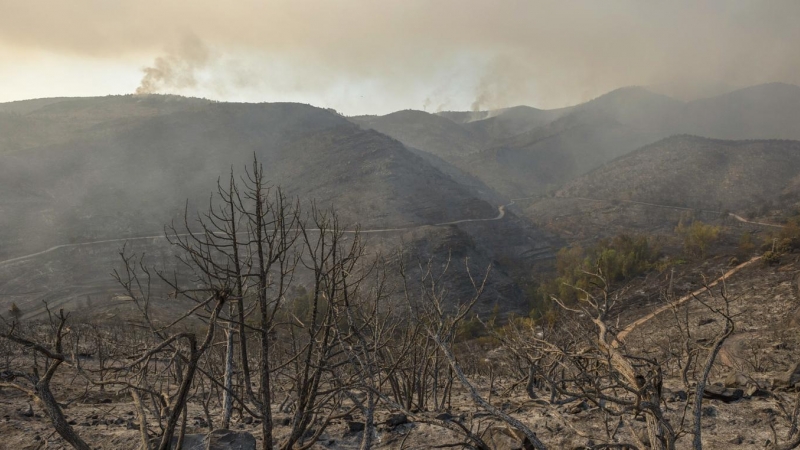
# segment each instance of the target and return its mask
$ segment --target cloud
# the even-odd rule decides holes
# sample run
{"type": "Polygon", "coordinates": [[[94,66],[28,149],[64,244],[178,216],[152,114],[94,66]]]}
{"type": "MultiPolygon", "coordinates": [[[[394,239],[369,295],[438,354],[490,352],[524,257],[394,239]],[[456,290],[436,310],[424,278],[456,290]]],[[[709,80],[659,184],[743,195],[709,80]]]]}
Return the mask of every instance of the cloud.
{"type": "Polygon", "coordinates": [[[321,99],[347,84],[368,85],[390,103],[418,107],[430,96],[428,106],[446,102],[449,107],[498,107],[521,103],[542,107],[554,107],[582,101],[623,85],[658,85],[679,94],[710,85],[742,86],[774,81],[800,83],[800,63],[795,44],[800,41],[800,28],[793,23],[800,14],[800,1],[755,2],[746,0],[643,2],[636,0],[552,2],[548,1],[416,0],[267,1],[245,0],[235,2],[164,0],[86,0],[34,2],[17,0],[0,0],[0,46],[21,55],[37,51],[104,60],[161,56],[146,70],[141,92],[179,90],[191,85],[202,86],[197,73],[209,70],[212,80],[223,80],[227,90],[266,85],[301,91],[321,99]],[[431,94],[442,83],[458,85],[459,92],[448,91],[447,100],[431,94]],[[245,71],[218,60],[235,53],[245,71]],[[186,35],[196,36],[195,46],[186,43],[186,35]],[[263,66],[274,70],[253,70],[263,66]],[[460,69],[453,79],[453,67],[460,69]]]}

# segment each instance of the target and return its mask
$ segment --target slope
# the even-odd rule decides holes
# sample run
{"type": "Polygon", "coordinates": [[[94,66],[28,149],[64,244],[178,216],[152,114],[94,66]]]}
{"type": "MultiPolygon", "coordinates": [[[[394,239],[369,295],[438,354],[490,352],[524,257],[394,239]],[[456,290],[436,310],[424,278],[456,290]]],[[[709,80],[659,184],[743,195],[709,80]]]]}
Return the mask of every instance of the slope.
{"type": "Polygon", "coordinates": [[[542,193],[645,145],[676,134],[690,134],[718,139],[800,139],[800,87],[776,83],[742,89],[719,96],[686,103],[637,87],[622,88],[575,107],[546,111],[528,107],[516,107],[503,110],[471,112],[442,112],[437,115],[452,122],[433,127],[431,115],[419,112],[415,116],[415,125],[391,115],[372,120],[382,123],[383,130],[407,145],[435,154],[461,170],[467,172],[498,192],[509,197],[521,197],[542,193]]]}
{"type": "MultiPolygon", "coordinates": [[[[0,298],[39,311],[42,299],[58,304],[81,301],[88,296],[113,299],[114,284],[107,272],[118,262],[119,239],[161,235],[163,224],[181,218],[188,201],[189,214],[204,210],[220,176],[224,179],[233,167],[239,175],[256,154],[269,180],[290,195],[336,208],[345,224],[371,229],[400,228],[393,233],[370,234],[370,248],[376,251],[404,242],[411,245],[422,238],[436,243],[454,234],[470,237],[452,241],[471,261],[485,267],[504,249],[494,248],[491,253],[476,245],[482,233],[492,233],[491,226],[458,232],[461,224],[448,227],[454,230],[428,235],[424,227],[411,233],[404,228],[469,219],[496,218],[497,206],[477,198],[466,188],[397,141],[374,130],[364,130],[331,111],[298,104],[231,104],[160,96],[146,97],[129,96],[88,99],[66,99],[0,114],[0,122],[26,139],[17,139],[14,146],[0,142],[0,261],[38,252],[57,245],[89,242],[93,244],[62,247],[43,255],[0,265],[0,298]],[[383,242],[383,234],[391,234],[392,242],[383,242]],[[31,125],[41,122],[46,133],[31,125]]],[[[522,304],[521,294],[509,277],[498,270],[494,300],[512,306],[522,304]]],[[[157,263],[171,260],[163,240],[148,238],[132,241],[132,249],[151,255],[157,263]]],[[[505,226],[523,238],[538,241],[535,230],[522,230],[512,222],[505,226]]]]}
{"type": "Polygon", "coordinates": [[[668,135],[674,131],[674,120],[682,104],[665,96],[651,93],[641,88],[623,88],[576,107],[562,117],[530,131],[505,140],[473,156],[470,163],[481,170],[480,176],[486,183],[511,196],[523,196],[542,191],[552,186],[557,186],[614,158],[625,154],[641,146],[668,135]]]}
{"type": "Polygon", "coordinates": [[[410,110],[405,110],[382,116],[358,116],[350,119],[366,128],[371,128],[396,139],[408,146],[422,150],[443,158],[455,158],[470,154],[480,150],[485,144],[485,137],[469,129],[446,118],[420,111],[410,110]]]}
{"type": "Polygon", "coordinates": [[[744,211],[755,208],[766,202],[780,200],[800,171],[800,142],[780,140],[738,141],[725,141],[685,135],[680,135],[665,139],[620,158],[568,183],[556,196],[586,197],[610,200],[623,200],[703,209],[744,211]]]}
{"type": "MultiPolygon", "coordinates": [[[[64,134],[64,140],[53,143],[55,136],[49,134],[36,143],[36,133],[28,133],[29,138],[24,147],[13,149],[0,147],[0,200],[16,211],[17,225],[5,223],[3,240],[30,241],[38,230],[25,224],[44,223],[58,235],[57,241],[156,232],[180,210],[188,197],[193,205],[203,205],[217,178],[234,168],[245,167],[255,153],[264,165],[269,178],[286,189],[288,194],[334,204],[347,220],[370,226],[397,226],[442,222],[468,217],[492,217],[497,208],[470,196],[467,190],[392,139],[373,131],[363,131],[339,116],[325,110],[297,104],[208,104],[157,114],[140,114],[139,100],[133,97],[109,107],[107,99],[95,99],[96,108],[83,108],[93,100],[73,101],[46,107],[56,123],[79,121],[87,127],[64,134]],[[15,230],[23,233],[21,237],[11,237],[15,230]],[[115,114],[103,113],[108,108],[115,114]]],[[[16,121],[11,125],[24,135],[26,122],[16,121]]]]}
{"type": "Polygon", "coordinates": [[[681,132],[721,139],[800,139],[800,87],[781,83],[772,83],[746,88],[716,97],[694,101],[688,104],[682,113],[681,132]]]}

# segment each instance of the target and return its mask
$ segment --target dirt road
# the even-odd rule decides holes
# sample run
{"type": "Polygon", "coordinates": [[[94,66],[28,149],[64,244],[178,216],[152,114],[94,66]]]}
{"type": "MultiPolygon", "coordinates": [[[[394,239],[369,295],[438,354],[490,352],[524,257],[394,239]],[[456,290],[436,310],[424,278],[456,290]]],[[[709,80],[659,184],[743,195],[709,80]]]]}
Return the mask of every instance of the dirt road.
{"type": "MultiPolygon", "coordinates": [[[[44,255],[62,249],[105,244],[114,243],[121,243],[146,240],[165,239],[165,235],[154,235],[150,236],[119,238],[57,245],[35,253],[24,255],[1,261],[0,262],[0,267],[44,255]]],[[[509,204],[498,206],[498,215],[490,218],[464,219],[427,225],[423,225],[394,228],[387,228],[365,229],[359,230],[359,233],[366,234],[370,234],[405,231],[430,226],[439,227],[465,223],[497,221],[504,218],[506,211],[506,207],[510,206],[514,203],[513,199],[509,204]]],[[[355,233],[355,230],[350,230],[345,233],[355,233]]],[[[308,231],[320,231],[317,229],[311,229],[308,231]]],[[[181,234],[178,236],[186,236],[189,234],[181,234]]]]}
{"type": "MultiPolygon", "coordinates": [[[[617,200],[618,202],[623,203],[647,206],[682,211],[698,211],[715,214],[722,214],[722,211],[709,210],[694,208],[683,207],[635,201],[617,200]]],[[[750,221],[734,213],[727,213],[727,215],[742,223],[778,228],[782,228],[782,225],[766,223],[764,222],[750,221]]],[[[575,199],[598,202],[610,202],[607,200],[597,199],[585,197],[555,197],[553,198],[571,199],[575,199]]]]}

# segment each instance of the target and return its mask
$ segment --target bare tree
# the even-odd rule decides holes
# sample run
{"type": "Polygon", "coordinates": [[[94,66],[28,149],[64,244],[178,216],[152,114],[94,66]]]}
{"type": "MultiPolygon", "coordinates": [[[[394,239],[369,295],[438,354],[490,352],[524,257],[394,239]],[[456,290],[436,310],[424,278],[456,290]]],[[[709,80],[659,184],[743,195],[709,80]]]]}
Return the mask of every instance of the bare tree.
{"type": "Polygon", "coordinates": [[[19,322],[5,323],[7,329],[2,332],[2,337],[31,351],[44,358],[44,374],[41,374],[36,361],[30,371],[9,371],[8,382],[0,382],[0,387],[12,388],[22,392],[39,402],[48,416],[56,431],[62,438],[76,449],[81,450],[91,450],[90,446],[79,436],[68,422],[62,410],[51,389],[51,383],[56,373],[62,365],[70,361],[69,355],[65,351],[64,340],[66,335],[70,332],[67,323],[69,315],[61,310],[54,316],[47,307],[49,319],[49,333],[41,340],[24,336],[19,331],[19,322]]]}

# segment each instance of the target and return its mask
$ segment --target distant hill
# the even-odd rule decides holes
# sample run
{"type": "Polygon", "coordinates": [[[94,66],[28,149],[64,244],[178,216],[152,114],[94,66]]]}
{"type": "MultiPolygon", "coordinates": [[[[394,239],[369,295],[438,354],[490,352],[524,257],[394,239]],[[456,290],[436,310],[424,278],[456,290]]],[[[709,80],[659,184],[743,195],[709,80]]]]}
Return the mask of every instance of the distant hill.
{"type": "Polygon", "coordinates": [[[19,229],[26,231],[25,223],[43,223],[44,216],[52,226],[62,238],[72,239],[156,231],[180,209],[187,198],[202,208],[217,179],[236,167],[238,172],[257,155],[271,181],[282,186],[290,194],[336,206],[346,220],[369,226],[401,226],[442,222],[470,217],[493,217],[496,207],[473,197],[468,190],[393,139],[373,131],[365,131],[327,110],[296,104],[230,104],[168,98],[111,97],[94,99],[71,99],[47,105],[23,115],[0,116],[0,128],[12,128],[17,136],[26,136],[12,144],[0,143],[0,203],[15,199],[16,216],[5,220],[19,220],[18,226],[3,229],[5,237],[19,229]],[[40,120],[53,124],[80,123],[62,135],[36,132],[40,120]]]}
{"type": "Polygon", "coordinates": [[[441,111],[436,113],[436,115],[446,118],[458,124],[464,124],[489,118],[494,116],[497,112],[493,111],[441,111]]]}
{"type": "Polygon", "coordinates": [[[484,136],[446,118],[420,111],[410,110],[405,110],[382,116],[362,116],[352,117],[351,120],[365,128],[373,129],[396,139],[411,147],[426,151],[440,157],[461,157],[481,150],[486,143],[484,136]]]}
{"type": "Polygon", "coordinates": [[[665,96],[654,94],[640,88],[623,88],[573,108],[564,115],[550,122],[524,133],[503,140],[473,157],[470,165],[479,169],[481,178],[490,185],[512,196],[522,196],[559,185],[608,161],[673,132],[672,119],[682,104],[665,96]]]}
{"type": "Polygon", "coordinates": [[[800,86],[778,83],[772,83],[743,89],[715,97],[694,101],[688,104],[681,113],[681,132],[723,139],[789,139],[800,140],[800,86]]]}
{"type": "Polygon", "coordinates": [[[622,157],[571,181],[555,195],[566,197],[584,197],[608,200],[624,200],[705,209],[742,211],[751,210],[766,202],[777,202],[787,200],[787,195],[797,184],[800,171],[800,142],[784,140],[725,141],[686,135],[679,135],[662,140],[622,157]]]}
{"type": "Polygon", "coordinates": [[[437,114],[453,123],[432,126],[431,115],[420,112],[414,124],[393,115],[370,119],[372,123],[380,123],[381,130],[408,145],[434,154],[474,176],[493,189],[509,197],[527,196],[560,186],[572,179],[643,146],[677,134],[689,134],[718,139],[800,139],[800,86],[774,83],[739,90],[715,97],[685,103],[640,87],[621,88],[580,105],[559,110],[545,111],[527,107],[519,107],[483,112],[443,112],[437,114]]]}
{"type": "Polygon", "coordinates": [[[493,111],[484,119],[465,123],[466,128],[481,136],[488,141],[494,142],[525,133],[546,125],[556,119],[568,113],[571,108],[564,108],[552,110],[542,110],[526,106],[517,106],[493,111]]]}
{"type": "MultiPolygon", "coordinates": [[[[223,103],[169,96],[116,96],[99,98],[53,99],[0,105],[0,145],[0,261],[65,244],[113,240],[95,245],[63,248],[31,259],[0,265],[0,293],[31,292],[35,295],[0,298],[2,302],[13,300],[27,308],[39,308],[43,299],[55,305],[84,300],[86,295],[104,299],[116,289],[108,273],[119,261],[120,239],[162,235],[164,223],[181,219],[188,201],[189,215],[205,210],[218,179],[226,179],[232,168],[240,176],[256,154],[271,184],[282,187],[287,195],[325,207],[334,206],[346,226],[361,225],[363,229],[397,228],[391,233],[367,234],[371,251],[390,250],[396,245],[437,248],[455,245],[454,254],[469,258],[471,263],[486,268],[497,258],[520,257],[531,246],[547,248],[546,239],[510,215],[503,222],[505,232],[519,237],[523,245],[482,247],[483,236],[493,233],[494,221],[481,228],[458,224],[434,228],[425,225],[472,219],[496,218],[501,200],[492,197],[485,186],[444,162],[371,129],[364,129],[332,111],[301,104],[281,103],[223,103]]],[[[525,303],[520,290],[502,270],[497,270],[487,301],[516,310],[525,303]]],[[[163,239],[134,240],[135,248],[163,261],[171,261],[163,239]]],[[[430,256],[421,250],[415,256],[430,256]]]]}

